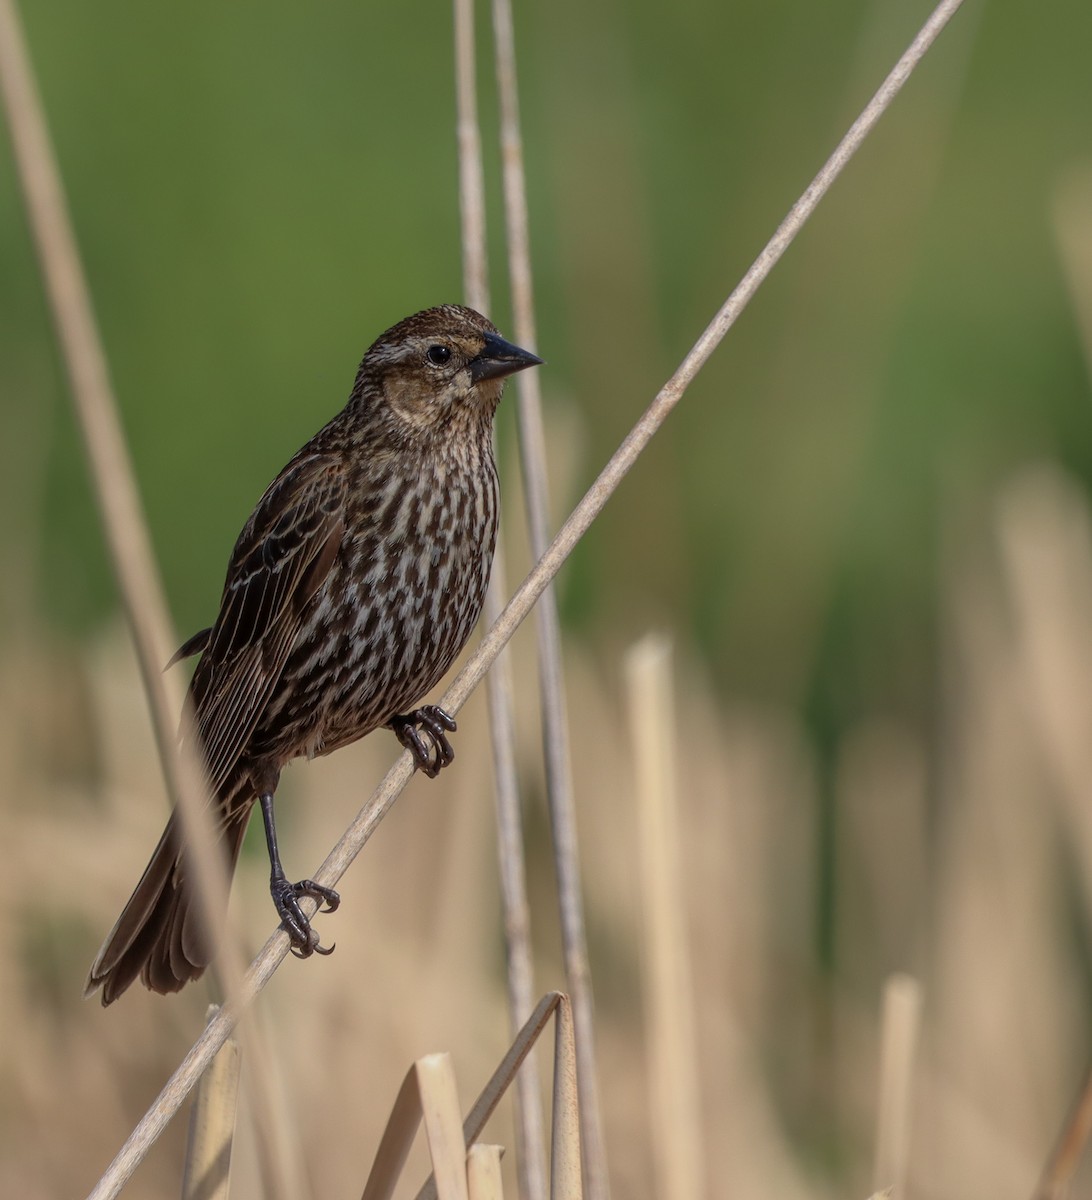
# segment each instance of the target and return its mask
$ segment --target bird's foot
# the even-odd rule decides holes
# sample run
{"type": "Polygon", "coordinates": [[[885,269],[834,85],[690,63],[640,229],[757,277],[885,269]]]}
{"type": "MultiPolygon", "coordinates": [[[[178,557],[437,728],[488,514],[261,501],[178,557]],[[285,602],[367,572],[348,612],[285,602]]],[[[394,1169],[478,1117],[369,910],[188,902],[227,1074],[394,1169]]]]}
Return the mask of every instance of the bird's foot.
{"type": "Polygon", "coordinates": [[[299,902],[302,897],[310,896],[319,901],[318,912],[333,913],[341,903],[338,892],[308,879],[291,884],[284,876],[271,879],[270,889],[274,904],[281,918],[282,924],[290,939],[292,953],[299,958],[306,958],[315,953],[329,955],[335,946],[323,947],[320,943],[319,935],[312,927],[299,902]]]}
{"type": "Polygon", "coordinates": [[[417,767],[430,778],[435,778],[442,768],[453,762],[455,754],[446,734],[457,730],[456,721],[441,708],[435,705],[426,705],[408,714],[396,715],[389,723],[402,745],[412,752],[417,767]],[[422,734],[428,734],[428,744],[422,734]]]}

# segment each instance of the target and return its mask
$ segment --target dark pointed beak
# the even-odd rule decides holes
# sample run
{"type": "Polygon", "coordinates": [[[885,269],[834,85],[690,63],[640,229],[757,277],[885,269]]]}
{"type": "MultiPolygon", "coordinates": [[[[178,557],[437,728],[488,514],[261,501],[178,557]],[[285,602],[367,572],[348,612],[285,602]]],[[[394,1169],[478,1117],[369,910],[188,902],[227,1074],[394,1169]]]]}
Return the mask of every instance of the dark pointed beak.
{"type": "Polygon", "coordinates": [[[484,334],[485,345],[480,354],[469,362],[469,366],[474,384],[491,379],[504,377],[529,367],[543,364],[542,359],[494,334],[484,334]]]}

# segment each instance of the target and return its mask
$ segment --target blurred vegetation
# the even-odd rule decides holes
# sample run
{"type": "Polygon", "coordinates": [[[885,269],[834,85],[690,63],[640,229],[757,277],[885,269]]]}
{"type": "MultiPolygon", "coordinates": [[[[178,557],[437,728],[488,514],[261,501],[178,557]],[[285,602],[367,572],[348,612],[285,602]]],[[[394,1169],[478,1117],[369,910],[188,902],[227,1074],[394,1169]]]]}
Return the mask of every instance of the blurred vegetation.
{"type": "MultiPolygon", "coordinates": [[[[930,707],[932,596],[942,511],[973,508],[1014,464],[1045,453],[1092,474],[1090,391],[1051,234],[1051,200],[1063,172],[1092,158],[1091,8],[1074,2],[1030,36],[1023,6],[969,4],[601,521],[563,579],[568,624],[592,645],[661,622],[689,635],[720,685],[810,707],[821,733],[878,704],[921,715],[930,707]]],[[[344,399],[359,357],[373,336],[406,312],[460,293],[449,16],[446,6],[194,4],[183,13],[114,0],[97,6],[40,0],[25,15],[146,503],[180,631],[198,627],[213,614],[231,541],[267,479],[344,399]]],[[[903,4],[679,3],[666,21],[661,5],[559,2],[516,12],[547,401],[575,417],[580,433],[562,467],[567,507],[674,366],[919,22],[922,13],[903,4]]],[[[6,511],[4,537],[34,568],[21,599],[50,623],[85,632],[112,613],[115,600],[13,177],[0,175],[0,386],[6,511]]],[[[496,320],[505,325],[503,271],[495,270],[496,320]]],[[[488,117],[492,83],[488,59],[480,72],[488,117]]],[[[494,263],[504,249],[495,219],[494,263]]]]}
{"type": "MultiPolygon", "coordinates": [[[[807,967],[829,977],[837,964],[871,996],[880,969],[914,959],[921,934],[908,884],[897,894],[903,938],[874,947],[864,866],[845,841],[854,824],[845,774],[863,737],[864,773],[883,796],[906,780],[891,764],[914,766],[917,864],[946,862],[938,805],[954,794],[941,726],[944,689],[961,670],[942,596],[963,556],[990,559],[997,491],[1027,463],[1052,459],[1083,489],[1092,483],[1092,411],[1088,371],[1054,221],[1060,188],[1092,163],[1092,4],[1064,0],[1033,26],[1027,5],[970,0],[581,546],[560,580],[566,630],[596,687],[616,675],[619,648],[652,625],[676,632],[693,694],[736,715],[739,703],[763,713],[755,743],[779,765],[754,793],[775,804],[773,842],[804,823],[784,869],[772,851],[762,897],[776,901],[765,935],[774,983],[753,1001],[758,1039],[795,1139],[825,1162],[866,1140],[859,1089],[831,1106],[834,1045],[852,1019],[812,993],[805,1015],[787,1016],[807,967]],[[781,788],[799,746],[815,785],[781,788]],[[869,970],[853,975],[862,943],[876,951],[869,970]],[[807,1084],[793,1055],[812,1048],[807,1084]]],[[[232,540],[269,478],[346,397],[360,355],[381,330],[412,310],[460,296],[450,10],[444,5],[194,3],[182,9],[120,1],[36,0],[22,8],[156,546],[180,635],[213,618],[232,540]]],[[[553,2],[515,6],[530,205],[556,512],[566,512],[705,325],[923,19],[924,4],[834,2],[553,2]]],[[[100,730],[80,725],[91,684],[53,646],[96,647],[116,619],[116,598],[13,173],[6,131],[0,130],[0,550],[0,639],[11,689],[32,661],[37,683],[12,703],[23,723],[9,740],[62,811],[80,780],[107,788],[100,730]],[[71,708],[62,746],[48,734],[71,708]]],[[[619,1007],[634,968],[605,889],[592,913],[602,996],[619,1007]]],[[[1087,1007],[1088,923],[1067,881],[1067,962],[1058,1003],[1087,1007]]],[[[487,130],[495,321],[508,328],[497,161],[487,130]]],[[[37,995],[67,994],[49,956],[82,936],[62,915],[47,925],[37,995]]],[[[1080,1057],[1058,1023],[1048,1063],[1080,1057]]],[[[518,540],[518,480],[507,472],[509,533],[518,540]]],[[[491,66],[479,64],[485,121],[493,114],[491,66]]],[[[511,464],[514,418],[507,408],[498,437],[511,464]]],[[[117,1129],[141,1110],[127,1099],[117,1129]]],[[[975,681],[989,705],[993,675],[975,681]]]]}

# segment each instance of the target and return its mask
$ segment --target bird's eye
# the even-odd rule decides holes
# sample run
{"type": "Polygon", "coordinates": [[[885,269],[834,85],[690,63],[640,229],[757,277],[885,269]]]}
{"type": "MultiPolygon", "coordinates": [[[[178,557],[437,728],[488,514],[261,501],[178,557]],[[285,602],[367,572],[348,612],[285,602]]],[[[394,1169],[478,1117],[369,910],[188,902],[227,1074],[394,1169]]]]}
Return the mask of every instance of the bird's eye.
{"type": "Polygon", "coordinates": [[[433,365],[437,366],[445,364],[450,360],[451,354],[451,350],[446,346],[437,344],[429,347],[426,353],[427,360],[433,365]]]}

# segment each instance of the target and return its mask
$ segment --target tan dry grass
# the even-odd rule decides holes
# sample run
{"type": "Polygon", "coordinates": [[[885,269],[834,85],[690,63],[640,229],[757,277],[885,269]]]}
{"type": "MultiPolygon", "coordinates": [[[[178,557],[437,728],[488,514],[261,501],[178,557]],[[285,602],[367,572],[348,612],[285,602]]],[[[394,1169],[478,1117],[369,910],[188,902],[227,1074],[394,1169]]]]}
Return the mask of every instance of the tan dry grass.
{"type": "MultiPolygon", "coordinates": [[[[686,887],[709,1195],[823,1196],[827,1189],[807,1166],[809,1142],[830,1118],[843,1145],[859,1147],[847,1171],[866,1193],[875,1120],[881,982],[891,968],[913,969],[926,990],[910,1154],[909,1194],[1028,1196],[1078,1081],[1087,1047],[1087,986],[1072,946],[1067,873],[1084,862],[1071,829],[1072,813],[1027,707],[1034,695],[1005,577],[983,543],[948,572],[944,657],[949,683],[933,737],[876,714],[845,740],[839,774],[839,972],[825,978],[814,963],[814,771],[806,737],[791,714],[717,699],[685,656],[678,669],[680,852],[686,887]]],[[[35,889],[17,888],[0,921],[0,962],[6,1017],[0,1072],[5,1097],[2,1191],[23,1196],[71,1196],[89,1188],[203,1021],[204,987],[165,1000],[136,991],[108,1011],[78,1000],[85,965],[144,861],[166,811],[136,670],[117,634],[68,657],[27,644],[4,672],[0,869],[9,881],[35,876],[35,889]],[[79,771],[47,752],[51,739],[95,742],[79,771]],[[64,1154],[54,1152],[54,1130],[66,1130],[64,1154]]],[[[320,1194],[354,1194],[406,1064],[427,1051],[450,1048],[464,1089],[483,1083],[507,1043],[484,704],[475,699],[461,716],[458,768],[434,783],[417,779],[343,883],[344,907],[323,926],[339,947],[329,960],[287,964],[260,1003],[278,1078],[299,1124],[308,1173],[320,1194]]],[[[579,813],[596,975],[607,1136],[618,1194],[650,1197],[649,1127],[637,954],[640,932],[636,826],[619,676],[573,654],[566,665],[574,720],[574,765],[586,800],[579,813]]],[[[286,773],[285,852],[300,872],[312,867],[396,749],[380,734],[332,758],[286,773]]],[[[560,980],[550,875],[541,844],[531,841],[531,886],[542,984],[560,980]]],[[[264,858],[257,852],[243,860],[233,902],[252,946],[270,929],[264,858]]],[[[176,1196],[183,1130],[177,1122],[132,1183],[137,1195],[176,1196]]],[[[235,1174],[237,1196],[260,1191],[245,1097],[235,1174]]],[[[511,1146],[511,1129],[502,1113],[488,1138],[511,1146]]],[[[530,716],[518,739],[526,762],[535,739],[530,716]]],[[[517,643],[517,678],[532,650],[517,643]]],[[[529,828],[542,832],[542,813],[529,813],[529,828]]]]}

